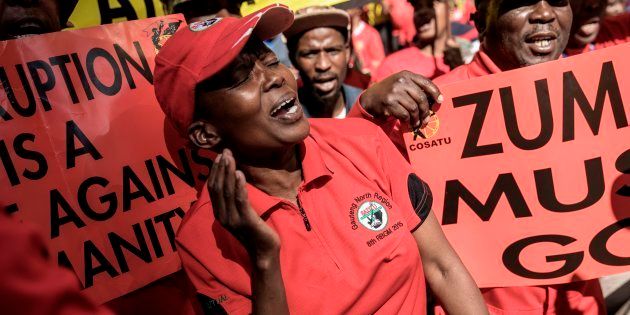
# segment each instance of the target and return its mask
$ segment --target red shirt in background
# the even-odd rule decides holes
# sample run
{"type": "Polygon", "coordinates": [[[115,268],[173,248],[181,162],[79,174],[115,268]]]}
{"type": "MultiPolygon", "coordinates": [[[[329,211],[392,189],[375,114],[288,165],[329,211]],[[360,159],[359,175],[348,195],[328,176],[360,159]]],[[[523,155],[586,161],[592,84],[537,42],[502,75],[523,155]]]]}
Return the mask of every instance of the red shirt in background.
{"type": "Polygon", "coordinates": [[[0,314],[27,315],[57,314],[74,315],[112,314],[107,309],[98,307],[79,291],[79,281],[71,271],[59,267],[50,258],[44,239],[35,229],[25,223],[19,223],[10,219],[0,209],[0,314]]]}
{"type": "Polygon", "coordinates": [[[444,63],[443,57],[436,58],[423,52],[415,46],[412,46],[398,51],[386,57],[377,70],[372,76],[372,82],[378,82],[395,73],[405,70],[419,74],[430,79],[434,78],[450,71],[450,67],[444,63]]]}
{"type": "Polygon", "coordinates": [[[601,47],[607,47],[625,43],[630,41],[630,11],[616,16],[608,17],[604,19],[600,27],[600,31],[595,41],[595,45],[601,45],[601,47]]]}
{"type": "MultiPolygon", "coordinates": [[[[300,151],[304,181],[298,190],[299,207],[278,197],[271,196],[251,185],[247,185],[249,200],[253,208],[278,234],[281,240],[280,262],[289,308],[295,314],[426,314],[425,281],[417,243],[411,232],[420,225],[424,217],[414,211],[408,186],[408,178],[413,172],[410,166],[377,126],[361,119],[310,119],[311,132],[300,146],[300,151]],[[381,215],[381,219],[368,221],[374,214],[381,215]]],[[[229,314],[247,314],[251,312],[251,262],[243,246],[215,220],[207,188],[205,187],[199,199],[187,213],[177,235],[178,249],[184,268],[199,293],[212,299],[212,305],[220,311],[219,306],[229,314]]],[[[431,208],[429,203],[423,194],[421,212],[431,208]]]]}
{"type": "Polygon", "coordinates": [[[397,38],[400,45],[405,46],[411,43],[417,31],[413,20],[414,8],[407,0],[383,0],[383,3],[389,8],[389,13],[393,28],[393,35],[397,38]]]}
{"type": "Polygon", "coordinates": [[[357,26],[352,31],[352,43],[354,51],[361,63],[363,70],[368,73],[373,74],[377,69],[385,57],[384,47],[379,33],[376,29],[367,23],[361,20],[357,26]]]}
{"type": "Polygon", "coordinates": [[[619,15],[605,18],[600,25],[600,30],[597,37],[594,42],[581,49],[571,49],[567,48],[565,51],[565,56],[571,56],[587,52],[605,48],[625,43],[630,42],[630,13],[627,12],[619,15]]]}

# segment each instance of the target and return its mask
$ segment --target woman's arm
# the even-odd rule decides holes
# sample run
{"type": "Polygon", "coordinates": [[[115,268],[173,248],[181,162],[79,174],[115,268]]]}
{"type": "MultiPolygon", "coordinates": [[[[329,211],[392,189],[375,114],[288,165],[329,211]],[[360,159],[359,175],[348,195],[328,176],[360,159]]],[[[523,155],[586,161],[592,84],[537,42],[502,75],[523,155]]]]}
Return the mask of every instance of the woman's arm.
{"type": "Polygon", "coordinates": [[[479,290],[474,281],[444,235],[437,219],[431,211],[421,226],[413,232],[415,238],[419,248],[426,279],[430,287],[448,314],[488,314],[487,308],[479,290]]]}
{"type": "Polygon", "coordinates": [[[210,177],[208,181],[208,187],[215,217],[225,228],[241,242],[246,249],[252,262],[251,284],[252,288],[252,314],[289,314],[279,260],[280,240],[276,232],[262,220],[250,205],[247,194],[245,177],[242,172],[236,170],[235,161],[230,151],[226,149],[216,158],[212,167],[210,177]]]}

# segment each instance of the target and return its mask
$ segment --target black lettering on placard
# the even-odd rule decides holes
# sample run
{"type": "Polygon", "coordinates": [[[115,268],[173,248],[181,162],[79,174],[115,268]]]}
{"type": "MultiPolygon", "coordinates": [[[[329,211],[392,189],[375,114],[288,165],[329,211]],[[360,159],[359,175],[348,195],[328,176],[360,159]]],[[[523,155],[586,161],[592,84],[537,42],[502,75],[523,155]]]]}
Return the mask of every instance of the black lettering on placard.
{"type": "MultiPolygon", "coordinates": [[[[624,152],[620,155],[616,161],[615,166],[616,169],[623,174],[630,174],[630,149],[624,152]]],[[[630,197],[630,185],[624,185],[615,193],[621,196],[630,197]]]]}
{"type": "Polygon", "coordinates": [[[191,152],[191,157],[193,162],[199,165],[201,165],[206,166],[208,171],[206,174],[201,174],[203,173],[198,174],[197,179],[203,181],[207,180],[209,176],[209,172],[212,166],[213,162],[213,160],[200,154],[200,150],[198,149],[193,149],[191,152]]]}
{"type": "Polygon", "coordinates": [[[597,234],[590,243],[589,250],[591,256],[597,261],[603,264],[613,266],[625,266],[630,265],[630,257],[624,257],[615,255],[608,250],[607,245],[608,240],[617,232],[630,227],[630,218],[625,218],[607,227],[597,234]]]}
{"type": "Polygon", "coordinates": [[[471,157],[496,154],[503,153],[503,148],[501,143],[497,143],[485,145],[478,145],[481,132],[490,103],[493,91],[489,90],[468,95],[457,97],[453,99],[453,104],[454,108],[476,104],[475,110],[473,116],[462,154],[462,159],[471,157]]]}
{"type": "Polygon", "coordinates": [[[20,180],[16,169],[9,152],[4,140],[0,140],[0,160],[2,161],[3,167],[11,185],[15,186],[20,184],[20,180]]]}
{"type": "Polygon", "coordinates": [[[593,107],[586,97],[575,76],[571,71],[565,72],[563,76],[563,142],[571,141],[575,139],[575,103],[577,103],[593,134],[598,135],[601,123],[605,100],[607,94],[610,101],[617,130],[628,126],[628,120],[626,116],[617,78],[616,77],[612,61],[602,63],[602,68],[595,103],[593,107]]]}
{"type": "Polygon", "coordinates": [[[138,41],[134,41],[133,44],[140,60],[141,65],[137,62],[122,48],[118,44],[114,44],[114,47],[121,64],[122,69],[128,82],[130,89],[135,89],[136,85],[130,72],[129,65],[136,69],[148,82],[153,83],[153,75],[150,66],[138,41]]]}
{"type": "Polygon", "coordinates": [[[33,161],[37,164],[37,168],[35,170],[31,170],[27,168],[23,169],[22,175],[26,178],[32,180],[38,180],[42,178],[47,174],[48,170],[48,165],[45,157],[42,153],[25,148],[25,142],[35,142],[35,135],[28,133],[22,133],[15,138],[13,142],[13,149],[16,154],[23,159],[33,161]]]}
{"type": "Polygon", "coordinates": [[[160,199],[164,198],[164,194],[159,179],[152,159],[147,159],[149,160],[145,160],[145,165],[147,169],[152,185],[155,189],[156,199],[160,199]]]}
{"type": "Polygon", "coordinates": [[[175,240],[175,230],[171,221],[171,219],[175,217],[183,218],[185,213],[182,209],[178,207],[172,210],[162,214],[155,217],[155,223],[162,223],[165,231],[167,235],[171,246],[171,250],[176,251],[175,240]]]}
{"type": "MultiPolygon", "coordinates": [[[[26,94],[28,105],[25,107],[20,104],[15,95],[13,88],[3,67],[0,67],[0,82],[2,82],[3,87],[10,104],[17,114],[23,117],[31,117],[36,111],[36,104],[34,94],[22,65],[18,63],[15,67],[22,84],[22,89],[26,94]]],[[[0,114],[5,121],[11,120],[12,116],[5,111],[5,109],[0,106],[0,114]]]]}
{"type": "Polygon", "coordinates": [[[88,53],[86,59],[86,65],[89,78],[95,87],[102,93],[109,96],[112,96],[116,94],[120,91],[122,84],[122,76],[121,71],[114,57],[106,50],[102,48],[92,48],[88,53]],[[113,81],[110,85],[104,84],[97,75],[95,65],[96,59],[100,57],[108,63],[113,72],[113,81]]]}
{"type": "Polygon", "coordinates": [[[45,111],[51,110],[51,105],[48,99],[47,92],[53,89],[56,83],[56,79],[51,66],[47,63],[41,60],[37,60],[26,63],[28,68],[36,90],[37,90],[40,101],[45,111]],[[46,76],[45,82],[43,81],[39,74],[40,72],[37,70],[43,70],[46,76]]]}
{"type": "Polygon", "coordinates": [[[105,188],[109,185],[109,181],[107,179],[100,177],[90,177],[80,184],[77,195],[79,205],[83,213],[91,219],[97,221],[105,221],[111,218],[116,213],[118,200],[116,194],[112,192],[99,196],[99,201],[103,204],[107,204],[107,209],[103,212],[98,212],[91,206],[88,200],[88,193],[91,187],[98,186],[105,188]]]}
{"type": "Polygon", "coordinates": [[[84,272],[85,280],[85,288],[93,286],[94,282],[94,277],[99,274],[105,272],[112,278],[119,276],[120,274],[114,267],[107,259],[103,253],[96,247],[92,241],[88,240],[84,242],[83,250],[84,248],[84,260],[85,268],[84,272]],[[97,265],[94,267],[94,260],[96,260],[97,265]]]}
{"type": "MultiPolygon", "coordinates": [[[[556,195],[552,172],[551,168],[534,171],[535,183],[539,202],[545,209],[556,212],[568,212],[581,210],[593,205],[601,199],[605,191],[605,183],[601,157],[584,161],[586,172],[586,182],[588,189],[587,195],[581,201],[570,204],[563,203],[559,201],[556,195]]],[[[571,185],[574,186],[576,183],[572,181],[571,185]]]]}
{"type": "Polygon", "coordinates": [[[136,247],[130,242],[124,239],[117,234],[113,232],[108,233],[108,238],[111,245],[121,272],[125,273],[129,271],[127,260],[123,252],[123,248],[127,250],[130,253],[148,263],[152,261],[151,254],[147,243],[139,223],[134,223],[132,227],[138,246],[136,247]]]}
{"type": "MultiPolygon", "coordinates": [[[[129,257],[135,256],[146,263],[150,263],[156,258],[164,257],[164,252],[156,231],[156,227],[162,226],[171,246],[172,253],[176,250],[175,243],[175,229],[173,219],[177,217],[181,220],[184,215],[184,211],[179,207],[143,221],[145,223],[135,223],[131,225],[133,233],[130,239],[126,239],[115,232],[107,232],[107,246],[111,246],[111,249],[114,254],[110,261],[103,253],[104,251],[98,248],[90,239],[83,242],[83,251],[85,282],[85,288],[90,287],[94,285],[94,277],[101,273],[107,273],[110,278],[129,272],[131,268],[128,261],[129,257]],[[142,227],[143,225],[146,227],[150,242],[151,248],[148,243],[142,227]],[[150,253],[152,247],[155,257],[150,253]]],[[[63,265],[73,267],[65,252],[62,251],[58,253],[58,263],[63,265]]]]}
{"type": "Polygon", "coordinates": [[[511,87],[504,87],[499,90],[500,93],[506,130],[511,142],[517,147],[524,150],[535,150],[540,148],[547,144],[551,138],[553,133],[553,119],[547,79],[535,81],[536,91],[541,124],[539,135],[532,139],[526,139],[520,132],[516,115],[516,111],[511,87]]]}
{"type": "Polygon", "coordinates": [[[71,263],[70,260],[64,250],[57,253],[57,264],[62,267],[72,270],[74,269],[74,268],[71,263]]]}
{"type": "Polygon", "coordinates": [[[78,126],[75,122],[71,120],[66,122],[66,166],[68,170],[76,166],[76,157],[81,155],[88,154],[95,160],[103,159],[100,153],[78,126]],[[79,148],[76,147],[74,140],[76,137],[83,146],[79,148]]]}
{"type": "Polygon", "coordinates": [[[161,245],[154,225],[152,219],[146,219],[144,222],[153,248],[157,259],[164,256],[163,250],[161,245]]]}
{"type": "Polygon", "coordinates": [[[123,211],[127,211],[131,209],[131,202],[135,199],[140,198],[144,198],[148,203],[153,202],[156,200],[151,194],[149,190],[135,173],[131,167],[125,166],[123,169],[123,211]],[[132,183],[135,188],[135,191],[132,191],[132,183]]]}
{"type": "Polygon", "coordinates": [[[134,9],[129,0],[117,0],[119,7],[110,8],[110,0],[98,0],[98,3],[101,20],[101,24],[108,24],[112,23],[114,19],[119,18],[125,18],[129,21],[139,19],[134,9]]]}
{"type": "Polygon", "coordinates": [[[71,207],[69,203],[57,189],[50,190],[50,211],[51,239],[57,238],[60,234],[60,227],[65,224],[72,223],[78,228],[82,228],[86,226],[85,222],[79,217],[75,210],[71,207]],[[60,211],[62,209],[65,215],[62,218],[60,211]]]}
{"type": "Polygon", "coordinates": [[[89,100],[93,100],[94,96],[84,69],[81,61],[77,53],[72,53],[71,56],[73,63],[78,74],[83,88],[86,94],[87,99],[89,100]]]}
{"type": "Polygon", "coordinates": [[[546,262],[553,262],[564,261],[564,265],[556,270],[548,272],[538,272],[527,269],[520,261],[519,257],[521,252],[527,247],[533,244],[540,243],[553,243],[565,246],[577,241],[574,238],[562,235],[539,235],[525,238],[514,243],[507,247],[502,256],[503,263],[508,270],[517,275],[525,278],[534,279],[550,279],[563,276],[575,271],[579,267],[583,260],[584,256],[584,252],[578,252],[563,254],[546,256],[546,262]]]}
{"type": "Polygon", "coordinates": [[[61,56],[50,57],[49,60],[51,65],[60,67],[59,68],[65,83],[68,92],[72,100],[73,104],[79,103],[79,99],[75,88],[73,84],[69,73],[66,64],[71,63],[71,58],[67,55],[59,55],[61,56]]]}
{"type": "Polygon", "coordinates": [[[484,221],[489,221],[497,206],[501,196],[505,196],[516,218],[527,217],[533,216],[515,179],[511,173],[499,175],[491,191],[485,204],[477,198],[458,180],[450,180],[446,182],[446,187],[442,225],[455,224],[458,222],[459,199],[461,199],[484,221]]]}
{"type": "Polygon", "coordinates": [[[178,178],[182,180],[187,184],[192,187],[195,185],[195,178],[191,167],[188,161],[185,150],[181,149],[178,152],[179,160],[174,162],[177,164],[177,162],[182,163],[183,171],[179,169],[176,165],[170,163],[167,159],[160,155],[156,157],[158,168],[162,174],[162,178],[165,184],[167,193],[172,196],[175,192],[175,190],[171,178],[169,174],[173,174],[178,178]]]}

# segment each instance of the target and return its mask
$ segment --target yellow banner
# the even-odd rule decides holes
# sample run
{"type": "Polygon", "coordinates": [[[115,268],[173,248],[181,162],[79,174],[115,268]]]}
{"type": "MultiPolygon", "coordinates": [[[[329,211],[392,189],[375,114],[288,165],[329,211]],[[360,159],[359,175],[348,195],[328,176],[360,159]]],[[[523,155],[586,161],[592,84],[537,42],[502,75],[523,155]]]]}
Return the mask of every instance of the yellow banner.
{"type": "Polygon", "coordinates": [[[241,14],[244,16],[263,8],[269,5],[276,3],[280,3],[288,6],[291,10],[295,11],[305,7],[312,6],[323,6],[327,5],[331,6],[348,1],[346,0],[321,0],[317,1],[311,0],[257,0],[254,4],[250,4],[244,3],[241,8],[241,14]]]}
{"type": "Polygon", "coordinates": [[[80,0],[69,20],[74,24],[75,28],[82,28],[131,20],[142,19],[152,17],[165,15],[165,11],[160,0],[80,0]]]}

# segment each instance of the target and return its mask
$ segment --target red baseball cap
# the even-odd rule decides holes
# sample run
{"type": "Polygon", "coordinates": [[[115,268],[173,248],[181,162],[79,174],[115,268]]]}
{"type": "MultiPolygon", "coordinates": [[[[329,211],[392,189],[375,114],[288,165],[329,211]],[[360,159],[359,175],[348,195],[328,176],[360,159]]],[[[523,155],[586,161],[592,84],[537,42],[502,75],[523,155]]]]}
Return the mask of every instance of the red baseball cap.
{"type": "Polygon", "coordinates": [[[293,23],[293,14],[286,5],[274,4],[241,18],[230,17],[216,18],[192,23],[176,32],[161,49],[157,56],[154,74],[154,86],[157,99],[166,116],[182,135],[187,135],[188,126],[192,123],[195,103],[195,87],[201,82],[209,78],[224,68],[239,54],[249,38],[253,35],[262,40],[271,38],[281,33],[293,23]]]}

